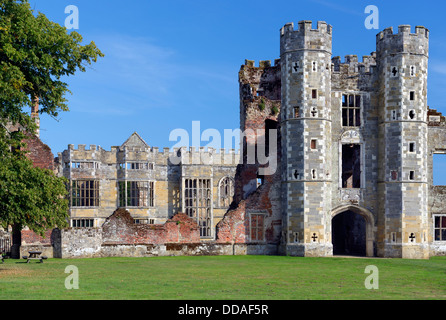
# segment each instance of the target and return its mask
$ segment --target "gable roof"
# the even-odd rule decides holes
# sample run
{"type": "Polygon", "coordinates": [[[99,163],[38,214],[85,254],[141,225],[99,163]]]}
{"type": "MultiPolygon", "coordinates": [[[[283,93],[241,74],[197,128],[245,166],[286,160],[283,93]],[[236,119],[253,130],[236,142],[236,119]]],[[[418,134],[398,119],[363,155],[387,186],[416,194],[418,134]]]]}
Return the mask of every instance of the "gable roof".
{"type": "Polygon", "coordinates": [[[137,132],[134,132],[121,146],[121,148],[126,147],[136,147],[149,148],[148,144],[141,138],[137,132]]]}

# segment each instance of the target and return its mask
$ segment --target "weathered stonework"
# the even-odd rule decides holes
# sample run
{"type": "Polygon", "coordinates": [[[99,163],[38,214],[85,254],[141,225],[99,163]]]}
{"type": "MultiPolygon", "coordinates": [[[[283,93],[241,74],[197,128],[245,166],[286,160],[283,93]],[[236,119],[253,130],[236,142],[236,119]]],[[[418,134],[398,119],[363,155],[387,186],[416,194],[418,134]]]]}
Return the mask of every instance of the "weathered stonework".
{"type": "Polygon", "coordinates": [[[94,227],[100,227],[113,212],[119,207],[125,208],[130,212],[133,219],[141,220],[149,224],[162,224],[179,211],[186,212],[188,207],[198,206],[195,197],[192,205],[184,202],[185,182],[192,179],[199,179],[208,181],[208,188],[207,203],[199,205],[208,210],[208,221],[201,220],[195,207],[187,212],[196,219],[201,221],[202,238],[215,239],[214,227],[227,211],[230,201],[223,203],[221,192],[221,186],[224,179],[232,181],[227,190],[232,199],[233,189],[233,183],[236,167],[239,162],[237,153],[232,150],[227,154],[224,149],[217,153],[214,149],[210,148],[206,151],[201,148],[197,151],[192,147],[188,150],[182,148],[171,151],[167,147],[161,152],[155,147],[150,147],[135,133],[119,147],[112,147],[109,152],[93,144],[87,149],[85,145],[80,145],[76,150],[72,144],[65,152],[60,153],[57,159],[59,174],[65,176],[70,182],[70,199],[71,203],[70,212],[71,220],[82,219],[93,219],[94,227]],[[98,202],[76,203],[73,185],[77,181],[95,181],[98,190],[95,196],[98,202]],[[129,183],[135,184],[140,181],[148,186],[145,194],[140,193],[139,189],[130,190],[129,183]],[[130,203],[126,196],[133,198],[134,203],[130,203]]]}
{"type": "Polygon", "coordinates": [[[120,146],[107,151],[97,146],[70,146],[57,157],[57,171],[70,180],[70,218],[73,227],[48,236],[52,240],[36,238],[25,231],[21,241],[24,246],[41,246],[50,256],[51,246],[56,257],[149,256],[223,254],[277,254],[301,256],[330,256],[337,254],[406,258],[424,258],[446,254],[446,241],[441,232],[446,232],[446,186],[433,186],[433,154],[446,152],[446,119],[442,114],[427,106],[427,75],[429,31],[424,27],[399,26],[396,34],[390,27],[377,34],[375,52],[359,61],[357,55],[347,55],[343,63],[338,56],[332,57],[332,26],[320,21],[314,29],[311,21],[300,21],[296,30],[291,22],[280,29],[280,59],[260,61],[257,67],[254,61],[246,60],[239,70],[240,110],[240,128],[244,135],[240,154],[223,150],[165,149],[161,152],[155,147],[149,147],[136,133],[120,146]],[[127,183],[154,182],[146,186],[153,194],[150,205],[129,205],[128,198],[138,190],[127,183]],[[82,206],[75,201],[83,191],[76,183],[85,179],[99,182],[88,190],[96,201],[82,206]],[[93,221],[92,225],[79,225],[84,219],[93,221]],[[146,224],[135,224],[142,219],[146,224]]]}

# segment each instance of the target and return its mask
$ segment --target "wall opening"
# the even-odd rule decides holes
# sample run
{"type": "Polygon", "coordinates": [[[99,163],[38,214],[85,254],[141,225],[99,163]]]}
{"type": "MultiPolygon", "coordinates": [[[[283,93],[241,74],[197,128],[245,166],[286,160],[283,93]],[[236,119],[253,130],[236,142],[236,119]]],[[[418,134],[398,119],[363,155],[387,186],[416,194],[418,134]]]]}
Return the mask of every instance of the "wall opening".
{"type": "Polygon", "coordinates": [[[273,120],[269,119],[266,119],[265,122],[265,156],[268,157],[270,152],[269,148],[270,146],[270,130],[278,130],[278,121],[273,120]]]}
{"type": "Polygon", "coordinates": [[[316,99],[317,97],[317,89],[312,89],[312,99],[316,99]]]}
{"type": "Polygon", "coordinates": [[[332,233],[333,255],[343,255],[366,256],[366,221],[361,215],[349,210],[348,210],[334,216],[332,220],[332,233]]]}
{"type": "Polygon", "coordinates": [[[314,150],[315,149],[317,149],[317,139],[311,139],[311,141],[310,148],[314,150]]]}
{"type": "Polygon", "coordinates": [[[184,186],[183,194],[184,204],[184,212],[190,217],[196,219],[200,229],[200,237],[203,238],[211,237],[212,225],[212,217],[211,210],[212,206],[211,202],[212,196],[212,187],[210,179],[194,179],[184,179],[184,186]]]}
{"type": "Polygon", "coordinates": [[[342,144],[342,188],[361,188],[361,177],[360,144],[342,144]]]}
{"type": "Polygon", "coordinates": [[[299,118],[300,114],[300,110],[299,107],[294,107],[294,118],[299,118]]]}

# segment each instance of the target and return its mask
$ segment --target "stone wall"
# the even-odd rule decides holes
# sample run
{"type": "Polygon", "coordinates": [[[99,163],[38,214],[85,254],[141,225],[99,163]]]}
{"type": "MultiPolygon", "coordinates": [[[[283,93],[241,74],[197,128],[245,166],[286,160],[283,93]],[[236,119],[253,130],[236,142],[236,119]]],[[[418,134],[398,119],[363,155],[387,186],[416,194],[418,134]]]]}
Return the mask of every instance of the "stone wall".
{"type": "Polygon", "coordinates": [[[109,257],[140,257],[163,256],[194,255],[273,254],[277,254],[277,246],[273,244],[251,243],[227,241],[210,241],[200,242],[199,229],[195,220],[182,213],[177,214],[162,225],[144,225],[134,224],[129,212],[123,209],[118,209],[106,221],[101,227],[91,228],[68,228],[61,230],[56,229],[47,231],[43,237],[27,229],[22,230],[22,244],[20,250],[20,257],[29,255],[29,251],[41,251],[43,256],[50,258],[86,258],[109,257]]]}

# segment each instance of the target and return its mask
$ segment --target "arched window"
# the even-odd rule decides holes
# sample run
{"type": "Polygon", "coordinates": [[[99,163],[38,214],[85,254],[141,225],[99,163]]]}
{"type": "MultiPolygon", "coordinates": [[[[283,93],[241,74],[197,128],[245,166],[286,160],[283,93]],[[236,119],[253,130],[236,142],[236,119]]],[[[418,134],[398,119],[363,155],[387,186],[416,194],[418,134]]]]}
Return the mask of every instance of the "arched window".
{"type": "Polygon", "coordinates": [[[234,181],[233,179],[229,177],[224,177],[226,178],[221,179],[219,185],[219,206],[222,207],[229,207],[232,201],[234,194],[234,181]]]}

